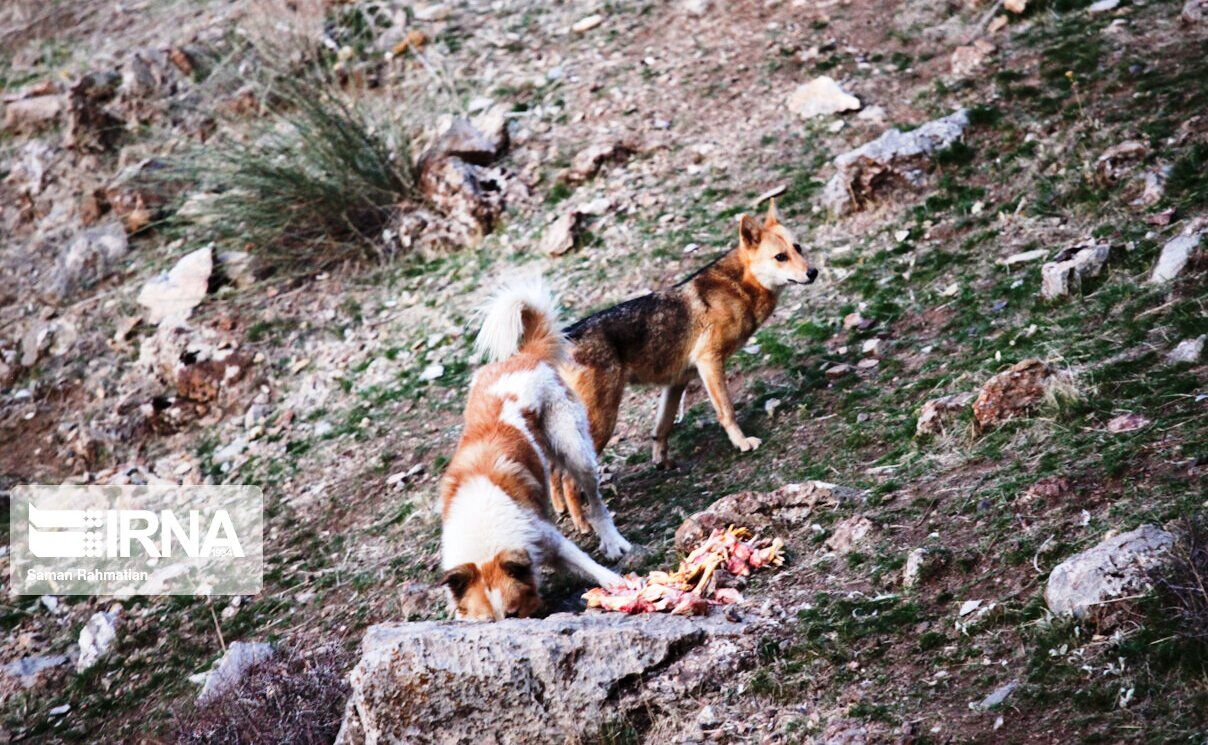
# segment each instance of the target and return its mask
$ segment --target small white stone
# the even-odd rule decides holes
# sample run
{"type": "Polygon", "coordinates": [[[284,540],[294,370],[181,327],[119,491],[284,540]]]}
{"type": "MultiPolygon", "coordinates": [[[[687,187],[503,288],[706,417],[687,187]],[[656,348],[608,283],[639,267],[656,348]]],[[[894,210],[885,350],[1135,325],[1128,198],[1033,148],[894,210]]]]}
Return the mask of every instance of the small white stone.
{"type": "Polygon", "coordinates": [[[443,365],[439,363],[431,363],[420,373],[419,378],[422,381],[428,382],[436,380],[443,376],[445,369],[443,365]]]}
{"type": "Polygon", "coordinates": [[[1167,362],[1171,364],[1186,363],[1196,363],[1201,358],[1208,335],[1200,335],[1202,336],[1183,340],[1167,355],[1167,362]]]}
{"type": "Polygon", "coordinates": [[[963,617],[972,613],[982,606],[983,601],[979,599],[977,600],[967,600],[963,602],[958,612],[958,615],[963,617]]]}
{"type": "Polygon", "coordinates": [[[1040,248],[1014,254],[998,261],[999,264],[1009,267],[1019,264],[1026,263],[1045,258],[1049,253],[1047,249],[1040,248]]]}
{"type": "Polygon", "coordinates": [[[116,630],[115,621],[117,617],[117,612],[97,612],[92,615],[80,633],[79,638],[80,654],[76,664],[77,672],[83,672],[99,662],[108,652],[116,638],[116,630]]]}
{"type": "Polygon", "coordinates": [[[215,465],[219,465],[233,460],[248,449],[248,441],[242,437],[237,437],[229,444],[217,450],[213,453],[212,460],[215,465]]]}
{"type": "Polygon", "coordinates": [[[828,76],[822,76],[799,86],[788,96],[787,103],[789,110],[805,119],[861,109],[861,103],[858,98],[844,91],[837,82],[828,76]]]}
{"type": "Polygon", "coordinates": [[[592,14],[578,21],[571,27],[573,32],[578,33],[584,33],[601,25],[604,20],[604,16],[597,14],[592,14]]]}

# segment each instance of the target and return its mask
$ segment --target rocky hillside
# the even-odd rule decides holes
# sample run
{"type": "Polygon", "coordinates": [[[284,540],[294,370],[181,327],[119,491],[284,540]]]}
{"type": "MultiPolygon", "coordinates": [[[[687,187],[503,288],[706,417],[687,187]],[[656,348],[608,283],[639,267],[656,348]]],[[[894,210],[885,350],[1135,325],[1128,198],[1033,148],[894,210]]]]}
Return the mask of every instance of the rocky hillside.
{"type": "Polygon", "coordinates": [[[8,1],[0,13],[0,491],[21,483],[254,484],[265,489],[266,590],[243,598],[5,597],[0,654],[2,742],[320,742],[465,741],[491,731],[499,742],[1201,742],[1208,733],[1208,524],[1205,520],[1208,179],[1208,3],[1147,0],[695,0],[606,2],[229,0],[8,1]],[[474,310],[506,269],[538,268],[558,291],[568,320],[682,278],[737,242],[737,216],[760,211],[770,194],[821,273],[817,284],[787,290],[774,316],[727,366],[742,428],[764,443],[750,454],[733,450],[698,384],[670,441],[676,470],[655,470],[647,448],[657,393],[631,389],[604,460],[605,493],[622,533],[640,546],[626,570],[669,568],[706,526],[738,521],[786,541],[787,563],[744,584],[744,602],[706,619],[583,614],[576,583],[552,578],[551,617],[470,628],[448,623],[437,580],[437,481],[455,445],[470,371],[474,310]]]}

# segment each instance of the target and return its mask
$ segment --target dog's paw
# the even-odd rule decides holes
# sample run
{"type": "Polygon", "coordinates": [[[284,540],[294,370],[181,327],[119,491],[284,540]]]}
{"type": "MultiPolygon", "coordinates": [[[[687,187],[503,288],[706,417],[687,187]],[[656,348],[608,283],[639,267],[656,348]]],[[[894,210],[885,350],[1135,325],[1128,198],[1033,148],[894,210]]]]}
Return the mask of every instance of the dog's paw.
{"type": "Polygon", "coordinates": [[[625,582],[622,576],[605,568],[601,567],[601,572],[597,573],[595,580],[600,587],[610,587],[623,586],[625,582]]]}
{"type": "Polygon", "coordinates": [[[618,559],[631,552],[633,548],[631,543],[618,533],[611,536],[602,537],[600,546],[601,550],[605,557],[611,561],[618,559]]]}
{"type": "Polygon", "coordinates": [[[672,458],[664,457],[653,462],[656,469],[661,470],[673,470],[679,467],[678,465],[672,458]]]}
{"type": "Polygon", "coordinates": [[[762,443],[761,439],[754,437],[743,437],[740,441],[736,442],[736,446],[743,452],[755,451],[762,443]]]}

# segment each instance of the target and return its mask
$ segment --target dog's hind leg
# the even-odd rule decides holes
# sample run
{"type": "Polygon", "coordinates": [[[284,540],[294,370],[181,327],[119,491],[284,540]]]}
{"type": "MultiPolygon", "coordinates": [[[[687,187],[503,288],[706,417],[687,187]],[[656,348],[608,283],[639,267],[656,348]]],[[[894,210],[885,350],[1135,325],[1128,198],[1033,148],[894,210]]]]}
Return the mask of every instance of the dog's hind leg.
{"type": "MultiPolygon", "coordinates": [[[[578,395],[586,410],[586,419],[595,454],[600,454],[613,434],[624,389],[624,377],[619,365],[608,361],[596,365],[571,364],[560,368],[560,375],[569,387],[578,395]]],[[[576,482],[574,474],[564,471],[561,483],[561,496],[577,529],[584,533],[591,532],[591,523],[584,518],[584,512],[580,498],[580,484],[576,482]]]]}
{"type": "Polygon", "coordinates": [[[566,505],[562,495],[562,475],[560,471],[556,469],[552,469],[550,473],[549,482],[549,493],[551,506],[556,514],[560,515],[564,513],[566,509],[566,505]]]}
{"type": "Polygon", "coordinates": [[[555,466],[551,471],[550,482],[550,497],[551,505],[557,515],[561,515],[569,511],[570,518],[575,527],[580,533],[587,534],[593,532],[590,523],[585,520],[578,494],[578,487],[575,481],[569,474],[559,467],[555,466]]]}
{"type": "Polygon", "coordinates": [[[584,515],[579,495],[580,491],[575,479],[569,473],[563,472],[561,476],[561,486],[563,494],[570,517],[577,529],[582,533],[587,534],[593,532],[593,527],[584,515]]]}
{"type": "MultiPolygon", "coordinates": [[[[570,395],[549,402],[545,412],[546,433],[559,465],[587,495],[588,507],[586,514],[587,521],[600,537],[602,552],[610,559],[615,559],[631,550],[631,545],[617,530],[599,491],[596,454],[589,436],[585,412],[581,404],[570,395]]],[[[576,489],[563,493],[573,518],[578,502],[576,489]]]]}
{"type": "Polygon", "coordinates": [[[682,401],[685,388],[684,383],[665,387],[660,398],[656,420],[652,435],[654,441],[652,459],[655,466],[661,468],[672,467],[672,463],[667,456],[667,440],[676,420],[678,410],[682,401]]]}

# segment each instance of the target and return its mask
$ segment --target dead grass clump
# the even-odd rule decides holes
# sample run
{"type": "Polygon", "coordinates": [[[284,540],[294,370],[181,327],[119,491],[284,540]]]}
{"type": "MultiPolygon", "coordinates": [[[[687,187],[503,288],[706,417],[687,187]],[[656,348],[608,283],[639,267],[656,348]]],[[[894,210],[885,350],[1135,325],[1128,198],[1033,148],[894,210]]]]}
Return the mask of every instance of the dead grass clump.
{"type": "Polygon", "coordinates": [[[332,742],[340,727],[344,705],[349,692],[344,673],[352,660],[347,653],[335,647],[324,647],[313,651],[280,651],[272,658],[252,668],[238,684],[204,706],[192,708],[176,715],[177,742],[183,745],[262,745],[275,744],[306,745],[332,742]]]}
{"type": "Polygon", "coordinates": [[[277,75],[264,99],[270,114],[241,136],[232,127],[203,146],[193,147],[175,160],[167,178],[200,185],[202,193],[186,200],[171,222],[223,247],[251,251],[267,266],[290,269],[310,269],[354,259],[378,258],[381,232],[400,203],[419,199],[408,132],[395,117],[375,113],[348,100],[324,74],[277,75]]]}
{"type": "Polygon", "coordinates": [[[1154,569],[1152,579],[1163,614],[1169,622],[1170,629],[1185,645],[1188,650],[1202,657],[1208,654],[1208,515],[1200,512],[1183,517],[1175,530],[1175,542],[1171,550],[1170,561],[1154,569]]]}

